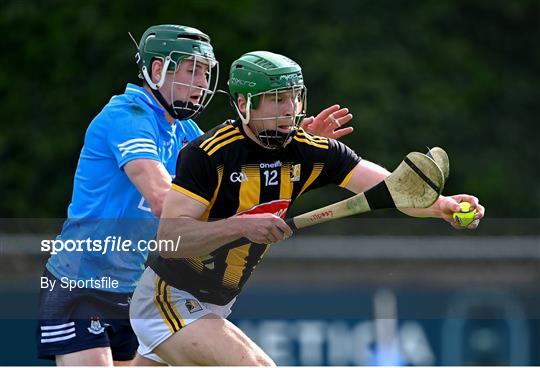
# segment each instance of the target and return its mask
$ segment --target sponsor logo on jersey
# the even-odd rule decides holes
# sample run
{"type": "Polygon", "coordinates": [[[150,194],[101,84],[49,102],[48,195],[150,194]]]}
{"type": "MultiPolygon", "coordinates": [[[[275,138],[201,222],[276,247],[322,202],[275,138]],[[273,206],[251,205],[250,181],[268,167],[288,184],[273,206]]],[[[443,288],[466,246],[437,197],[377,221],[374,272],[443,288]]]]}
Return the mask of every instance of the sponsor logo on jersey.
{"type": "Polygon", "coordinates": [[[290,204],[290,199],[280,199],[269,202],[260,204],[253,207],[247,210],[238,213],[236,216],[246,214],[257,214],[270,213],[275,215],[284,219],[286,215],[288,208],[290,204]]]}
{"type": "Polygon", "coordinates": [[[188,299],[185,303],[186,309],[189,311],[187,312],[193,313],[199,311],[200,311],[203,309],[199,302],[196,300],[192,299],[188,299]]]}
{"type": "Polygon", "coordinates": [[[295,182],[300,181],[301,169],[301,164],[296,164],[291,167],[291,173],[290,180],[291,182],[295,182]]]}
{"type": "Polygon", "coordinates": [[[230,176],[230,181],[233,182],[244,182],[248,180],[248,179],[247,175],[243,172],[232,172],[230,176]]]}
{"type": "Polygon", "coordinates": [[[280,162],[279,160],[272,163],[261,163],[260,166],[261,169],[271,169],[279,167],[283,166],[282,165],[281,160],[280,162]]]}

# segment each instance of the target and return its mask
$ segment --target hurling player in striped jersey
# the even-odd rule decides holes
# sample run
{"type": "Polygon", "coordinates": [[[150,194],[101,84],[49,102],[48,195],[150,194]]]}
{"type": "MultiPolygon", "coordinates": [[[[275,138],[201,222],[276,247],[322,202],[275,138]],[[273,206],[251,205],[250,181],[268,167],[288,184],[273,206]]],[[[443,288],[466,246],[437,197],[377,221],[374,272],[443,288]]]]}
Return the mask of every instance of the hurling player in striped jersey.
{"type": "MultiPolygon", "coordinates": [[[[329,185],[337,185],[355,193],[361,193],[385,179],[390,173],[381,166],[361,158],[350,148],[338,141],[308,133],[300,126],[306,111],[306,88],[301,68],[297,63],[285,56],[266,51],[255,51],[244,54],[231,65],[228,84],[238,115],[237,119],[223,122],[188,144],[180,153],[175,177],[165,199],[157,237],[158,241],[178,241],[178,246],[160,250],[160,256],[150,262],[135,290],[130,308],[131,324],[139,340],[138,356],[154,360],[156,353],[163,363],[173,365],[254,366],[276,364],[261,348],[236,326],[227,320],[233,306],[251,276],[273,244],[292,236],[292,230],[284,219],[292,203],[309,191],[329,185]]],[[[401,210],[410,216],[441,218],[456,226],[451,213],[460,210],[459,202],[468,201],[477,209],[476,222],[468,228],[475,228],[485,212],[475,196],[462,194],[453,196],[440,196],[430,208],[410,208],[401,210]]]]}

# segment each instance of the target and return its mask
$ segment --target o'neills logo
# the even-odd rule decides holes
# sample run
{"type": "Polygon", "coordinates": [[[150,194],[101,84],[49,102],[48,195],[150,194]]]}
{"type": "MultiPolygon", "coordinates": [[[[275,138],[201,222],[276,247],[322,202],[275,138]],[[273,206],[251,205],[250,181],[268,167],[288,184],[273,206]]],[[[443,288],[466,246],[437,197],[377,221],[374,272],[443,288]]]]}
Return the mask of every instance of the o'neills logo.
{"type": "Polygon", "coordinates": [[[275,168],[283,166],[282,165],[281,161],[278,160],[273,163],[261,163],[260,166],[261,169],[270,169],[275,168]]]}

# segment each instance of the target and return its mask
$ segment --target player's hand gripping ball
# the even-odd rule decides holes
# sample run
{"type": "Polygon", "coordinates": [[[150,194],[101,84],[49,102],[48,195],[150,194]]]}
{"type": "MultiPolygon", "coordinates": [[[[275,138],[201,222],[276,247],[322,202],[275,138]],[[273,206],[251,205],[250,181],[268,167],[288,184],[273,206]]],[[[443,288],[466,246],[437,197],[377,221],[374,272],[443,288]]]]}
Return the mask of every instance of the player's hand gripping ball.
{"type": "Polygon", "coordinates": [[[460,226],[462,227],[466,227],[470,225],[474,220],[476,213],[476,209],[472,210],[472,212],[470,208],[471,206],[469,202],[462,202],[460,203],[461,211],[459,212],[454,212],[453,214],[453,218],[456,223],[460,226]]]}

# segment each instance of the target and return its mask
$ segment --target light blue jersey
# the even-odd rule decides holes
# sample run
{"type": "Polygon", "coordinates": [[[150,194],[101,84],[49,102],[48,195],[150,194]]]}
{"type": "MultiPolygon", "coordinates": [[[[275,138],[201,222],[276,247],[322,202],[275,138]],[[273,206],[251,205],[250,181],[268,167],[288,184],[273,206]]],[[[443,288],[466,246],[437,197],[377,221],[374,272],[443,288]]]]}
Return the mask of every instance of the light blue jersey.
{"type": "Polygon", "coordinates": [[[105,287],[100,290],[119,292],[132,292],[143,271],[148,252],[139,250],[138,241],[153,239],[156,232],[158,219],[154,216],[141,194],[131,182],[123,169],[128,162],[137,159],[148,159],[161,162],[172,177],[175,172],[178,153],[183,146],[203,133],[193,120],[178,121],[171,126],[164,117],[165,110],[159,105],[152,95],[143,88],[129,83],[124,94],[113,97],[89,125],[75,175],[72,198],[68,210],[68,217],[57,240],[82,240],[91,239],[92,243],[78,243],[78,249],[71,251],[64,250],[50,257],[46,267],[58,279],[65,277],[74,280],[100,279],[105,276],[118,281],[118,287],[105,287]],[[113,239],[117,244],[130,240],[132,244],[130,250],[111,250],[113,239]],[[109,236],[108,249],[103,253],[106,237],[109,236]],[[96,247],[99,242],[103,248],[96,247]]]}

